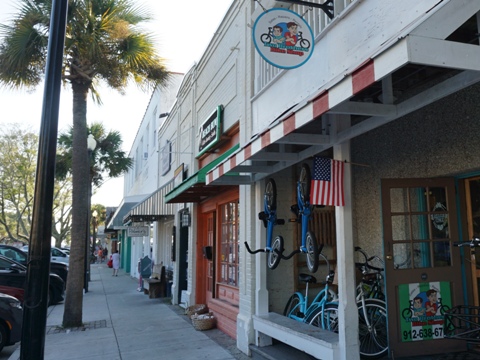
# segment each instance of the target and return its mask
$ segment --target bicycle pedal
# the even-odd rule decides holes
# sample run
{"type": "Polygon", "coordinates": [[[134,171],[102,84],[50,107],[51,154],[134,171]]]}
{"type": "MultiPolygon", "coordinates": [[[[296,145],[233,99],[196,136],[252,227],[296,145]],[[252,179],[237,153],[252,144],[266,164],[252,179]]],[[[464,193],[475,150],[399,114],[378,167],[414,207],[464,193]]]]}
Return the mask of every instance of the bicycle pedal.
{"type": "Polygon", "coordinates": [[[268,219],[268,215],[263,211],[261,212],[259,212],[258,215],[259,220],[266,220],[268,219]]]}

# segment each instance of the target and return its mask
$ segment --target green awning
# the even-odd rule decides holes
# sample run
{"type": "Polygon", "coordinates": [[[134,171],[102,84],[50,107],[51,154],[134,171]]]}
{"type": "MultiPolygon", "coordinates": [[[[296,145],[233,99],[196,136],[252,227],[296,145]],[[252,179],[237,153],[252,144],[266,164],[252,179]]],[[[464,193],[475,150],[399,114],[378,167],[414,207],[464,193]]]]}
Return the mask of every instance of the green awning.
{"type": "Polygon", "coordinates": [[[227,188],[237,186],[207,185],[205,184],[206,180],[206,174],[221,162],[228,158],[232,154],[239,149],[239,143],[228,150],[216,159],[205,166],[196,173],[185,180],[181,184],[165,195],[165,203],[177,203],[200,202],[209,197],[216,195],[221,191],[227,188]]]}

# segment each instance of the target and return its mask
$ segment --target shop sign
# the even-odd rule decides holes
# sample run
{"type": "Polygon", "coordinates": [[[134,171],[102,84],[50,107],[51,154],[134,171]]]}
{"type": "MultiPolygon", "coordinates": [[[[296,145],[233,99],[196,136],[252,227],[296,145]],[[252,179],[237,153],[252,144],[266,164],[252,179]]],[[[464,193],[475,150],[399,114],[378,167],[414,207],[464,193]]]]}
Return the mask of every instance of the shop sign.
{"type": "Polygon", "coordinates": [[[161,163],[161,174],[162,176],[167,174],[170,171],[171,165],[172,143],[168,139],[165,146],[160,149],[161,163]]]}
{"type": "Polygon", "coordinates": [[[179,167],[178,166],[174,172],[174,188],[175,188],[181,184],[184,180],[184,163],[182,163],[179,167]]]}
{"type": "Polygon", "coordinates": [[[221,134],[221,120],[223,108],[222,106],[218,106],[215,110],[200,127],[199,132],[200,132],[199,151],[197,157],[201,155],[211,148],[220,140],[221,134]]]}
{"type": "Polygon", "coordinates": [[[149,227],[147,226],[132,226],[127,228],[127,236],[132,237],[144,237],[149,236],[149,227]]]}
{"type": "Polygon", "coordinates": [[[306,21],[298,14],[290,10],[281,8],[274,8],[262,13],[255,22],[253,29],[253,38],[256,49],[265,61],[278,68],[289,69],[297,68],[307,62],[313,53],[314,45],[314,39],[312,30],[306,21]]]}
{"type": "Polygon", "coordinates": [[[444,339],[444,312],[451,308],[451,290],[449,282],[427,282],[425,283],[416,283],[399,285],[398,294],[399,314],[402,342],[407,342],[440,339],[444,339]]]}

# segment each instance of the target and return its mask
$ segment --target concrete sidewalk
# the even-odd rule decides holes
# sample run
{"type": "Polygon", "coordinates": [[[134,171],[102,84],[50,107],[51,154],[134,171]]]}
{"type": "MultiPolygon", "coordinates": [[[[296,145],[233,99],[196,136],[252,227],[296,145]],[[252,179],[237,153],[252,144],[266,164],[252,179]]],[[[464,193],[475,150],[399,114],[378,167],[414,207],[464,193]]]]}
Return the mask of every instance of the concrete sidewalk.
{"type": "MultiPolygon", "coordinates": [[[[162,299],[149,299],[149,296],[137,291],[138,282],[120,270],[119,277],[112,277],[112,271],[104,264],[93,264],[91,270],[91,281],[89,285],[89,292],[84,295],[83,315],[84,327],[80,329],[66,330],[61,328],[64,309],[63,303],[49,308],[44,359],[58,359],[122,360],[150,358],[155,359],[175,359],[244,360],[249,358],[237,349],[235,341],[217,329],[202,331],[195,330],[181,308],[167,303],[162,299]]],[[[20,347],[10,356],[9,360],[16,360],[20,358],[20,347]]]]}

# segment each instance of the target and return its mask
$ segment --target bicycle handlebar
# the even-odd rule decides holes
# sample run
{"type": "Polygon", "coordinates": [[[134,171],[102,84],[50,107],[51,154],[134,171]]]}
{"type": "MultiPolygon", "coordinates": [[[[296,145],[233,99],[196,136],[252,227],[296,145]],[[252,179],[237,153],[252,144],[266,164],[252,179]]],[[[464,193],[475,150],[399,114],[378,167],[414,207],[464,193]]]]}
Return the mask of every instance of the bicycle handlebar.
{"type": "Polygon", "coordinates": [[[380,272],[384,271],[384,268],[380,268],[369,264],[372,260],[377,260],[383,264],[383,260],[377,256],[374,256],[368,257],[367,253],[360,247],[356,246],[358,247],[355,247],[355,251],[359,252],[363,255],[365,259],[365,263],[355,263],[356,267],[362,270],[361,268],[367,268],[374,271],[380,272]]]}
{"type": "Polygon", "coordinates": [[[466,246],[473,248],[476,247],[480,247],[480,238],[476,237],[475,237],[470,240],[471,241],[461,242],[454,242],[453,245],[457,247],[461,247],[466,246]]]}
{"type": "Polygon", "coordinates": [[[250,254],[255,254],[261,252],[265,252],[265,249],[260,249],[252,251],[249,246],[247,242],[245,241],[244,243],[247,250],[250,254]]]}

